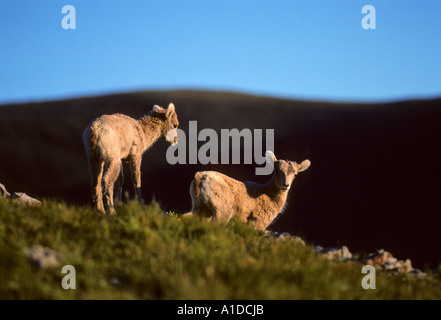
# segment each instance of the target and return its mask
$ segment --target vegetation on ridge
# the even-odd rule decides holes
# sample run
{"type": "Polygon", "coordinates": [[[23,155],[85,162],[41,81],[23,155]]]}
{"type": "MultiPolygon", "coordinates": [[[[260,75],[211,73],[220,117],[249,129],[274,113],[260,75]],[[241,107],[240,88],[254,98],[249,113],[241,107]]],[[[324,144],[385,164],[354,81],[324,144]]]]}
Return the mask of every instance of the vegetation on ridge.
{"type": "Polygon", "coordinates": [[[295,238],[276,238],[254,231],[251,227],[236,220],[223,225],[194,218],[180,219],[176,214],[163,212],[157,203],[142,206],[133,201],[117,208],[117,216],[102,216],[89,207],[71,206],[53,201],[44,201],[41,207],[25,206],[0,198],[0,299],[7,299],[441,299],[441,283],[439,275],[430,273],[424,280],[410,275],[389,273],[384,271],[376,271],[376,290],[364,290],[361,285],[362,278],[361,265],[354,262],[330,261],[315,252],[312,247],[295,238]],[[52,249],[59,258],[59,265],[43,269],[30,262],[24,251],[36,245],[52,249]],[[60,284],[64,276],[61,272],[63,265],[73,265],[76,271],[76,290],[64,290],[60,284]]]}

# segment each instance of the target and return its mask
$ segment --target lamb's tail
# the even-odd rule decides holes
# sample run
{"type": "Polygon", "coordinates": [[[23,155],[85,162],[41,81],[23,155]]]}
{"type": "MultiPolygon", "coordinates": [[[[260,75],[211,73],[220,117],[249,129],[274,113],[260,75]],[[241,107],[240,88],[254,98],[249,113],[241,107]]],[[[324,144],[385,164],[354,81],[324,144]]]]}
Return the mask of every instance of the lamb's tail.
{"type": "Polygon", "coordinates": [[[99,135],[100,128],[100,124],[98,121],[94,121],[89,124],[90,131],[89,140],[89,142],[88,140],[91,149],[95,151],[98,145],[99,135]]]}
{"type": "Polygon", "coordinates": [[[95,151],[97,147],[98,141],[98,135],[95,122],[91,122],[85,129],[83,132],[82,136],[84,147],[86,151],[87,154],[89,155],[95,151]]]}

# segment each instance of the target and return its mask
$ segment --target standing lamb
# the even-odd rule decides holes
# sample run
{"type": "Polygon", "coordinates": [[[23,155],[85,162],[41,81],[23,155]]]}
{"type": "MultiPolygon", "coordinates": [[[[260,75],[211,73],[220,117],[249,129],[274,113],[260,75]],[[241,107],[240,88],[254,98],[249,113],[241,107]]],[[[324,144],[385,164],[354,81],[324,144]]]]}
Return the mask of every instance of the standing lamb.
{"type": "Polygon", "coordinates": [[[103,192],[106,208],[110,214],[115,214],[113,195],[115,182],[117,182],[116,196],[121,201],[123,176],[122,161],[129,163],[132,173],[132,179],[137,197],[142,202],[141,185],[141,174],[140,170],[142,155],[157,140],[161,137],[171,144],[178,143],[177,128],[179,124],[174,105],[170,104],[167,109],[155,105],[149,114],[137,120],[122,114],[104,115],[91,122],[83,132],[83,140],[89,164],[92,188],[92,200],[96,209],[105,214],[106,211],[103,204],[103,192]],[[104,189],[102,192],[102,184],[104,189]]]}
{"type": "Polygon", "coordinates": [[[300,164],[286,160],[277,160],[273,152],[267,151],[265,155],[267,160],[274,168],[274,172],[271,178],[267,183],[263,185],[248,181],[244,182],[238,181],[218,172],[213,171],[197,172],[190,186],[190,193],[192,200],[192,214],[215,219],[224,222],[228,222],[233,216],[244,222],[249,223],[255,228],[261,230],[266,229],[284,208],[286,203],[288,192],[296,175],[300,172],[305,171],[310,165],[310,160],[305,160],[300,164]]]}

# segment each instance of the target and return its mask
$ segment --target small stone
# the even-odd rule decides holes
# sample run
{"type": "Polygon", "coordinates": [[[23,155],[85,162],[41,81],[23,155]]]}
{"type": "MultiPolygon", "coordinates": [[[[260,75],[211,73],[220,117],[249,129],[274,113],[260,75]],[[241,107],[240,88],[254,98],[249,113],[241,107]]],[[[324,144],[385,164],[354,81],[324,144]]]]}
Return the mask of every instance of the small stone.
{"type": "Polygon", "coordinates": [[[322,246],[318,245],[313,247],[316,252],[318,253],[322,253],[324,250],[324,248],[322,246]]]}
{"type": "Polygon", "coordinates": [[[407,259],[404,263],[403,262],[401,267],[403,272],[408,273],[412,272],[414,270],[412,266],[411,261],[410,259],[407,259]]]}
{"type": "Polygon", "coordinates": [[[287,238],[291,238],[291,235],[290,234],[286,232],[283,232],[277,235],[279,236],[276,237],[283,239],[287,238]]]}
{"type": "Polygon", "coordinates": [[[349,250],[347,246],[340,246],[342,247],[333,248],[329,248],[323,249],[319,252],[325,254],[326,257],[331,260],[348,260],[352,259],[352,255],[349,250]]]}
{"type": "Polygon", "coordinates": [[[11,197],[11,199],[27,205],[33,205],[40,206],[41,204],[42,203],[38,200],[27,195],[27,194],[20,192],[15,192],[11,197]]]}
{"type": "Polygon", "coordinates": [[[426,277],[427,275],[427,274],[418,269],[413,269],[410,273],[417,277],[417,278],[421,278],[422,279],[426,277]]]}
{"type": "Polygon", "coordinates": [[[392,264],[396,263],[397,259],[394,258],[391,253],[388,252],[382,249],[375,252],[377,253],[370,254],[366,260],[366,264],[369,265],[377,265],[382,266],[386,264],[387,263],[392,264]]]}
{"type": "Polygon", "coordinates": [[[116,277],[113,276],[109,278],[110,285],[111,284],[115,286],[120,286],[122,283],[120,279],[116,277]]]}
{"type": "Polygon", "coordinates": [[[10,196],[10,194],[6,189],[4,185],[0,183],[0,197],[3,198],[9,198],[10,196]]]}
{"type": "Polygon", "coordinates": [[[393,270],[397,268],[398,268],[398,264],[396,262],[394,263],[387,263],[383,265],[383,268],[387,270],[393,270]]]}
{"type": "Polygon", "coordinates": [[[24,255],[28,258],[30,262],[35,264],[42,269],[45,269],[58,266],[59,264],[59,259],[56,253],[52,250],[48,248],[40,246],[33,246],[35,247],[28,248],[24,250],[24,255]]]}

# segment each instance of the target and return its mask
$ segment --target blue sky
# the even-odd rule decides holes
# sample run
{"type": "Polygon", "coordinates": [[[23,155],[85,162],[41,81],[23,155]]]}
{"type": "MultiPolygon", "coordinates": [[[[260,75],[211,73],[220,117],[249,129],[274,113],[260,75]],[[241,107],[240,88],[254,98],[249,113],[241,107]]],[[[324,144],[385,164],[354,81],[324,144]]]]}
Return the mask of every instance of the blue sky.
{"type": "Polygon", "coordinates": [[[441,97],[441,0],[373,1],[369,0],[292,0],[286,1],[270,0],[143,0],[108,1],[40,0],[0,0],[0,103],[45,100],[138,90],[171,89],[203,89],[226,90],[256,94],[313,100],[350,101],[386,101],[411,98],[441,97]],[[361,26],[363,6],[370,4],[376,8],[376,30],[364,30],[361,26]],[[61,25],[63,15],[61,10],[64,5],[73,5],[76,10],[76,30],[64,30],[61,25]]]}

